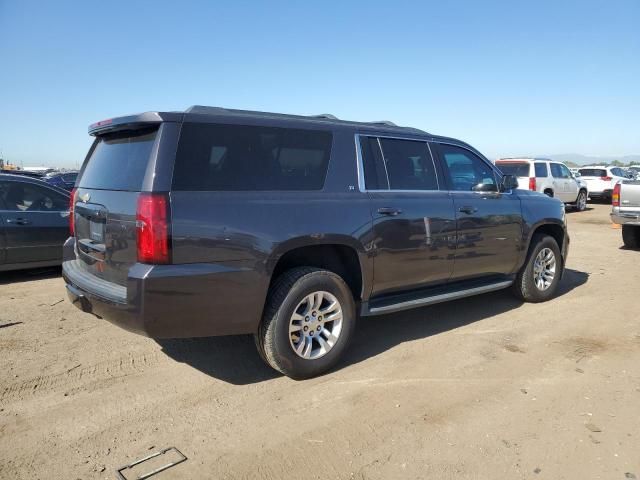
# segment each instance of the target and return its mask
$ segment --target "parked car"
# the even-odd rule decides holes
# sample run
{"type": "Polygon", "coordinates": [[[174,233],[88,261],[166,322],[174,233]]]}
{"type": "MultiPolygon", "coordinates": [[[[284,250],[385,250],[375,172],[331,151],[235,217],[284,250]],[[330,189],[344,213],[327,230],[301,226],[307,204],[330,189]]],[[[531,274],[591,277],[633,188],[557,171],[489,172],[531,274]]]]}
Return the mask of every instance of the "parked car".
{"type": "Polygon", "coordinates": [[[56,172],[45,176],[44,181],[50,184],[68,191],[71,191],[74,187],[78,172],[56,172]]]}
{"type": "Polygon", "coordinates": [[[544,158],[503,158],[496,161],[496,166],[505,174],[517,176],[519,188],[543,193],[551,197],[557,198],[579,211],[585,210],[588,196],[588,188],[586,183],[576,179],[567,166],[563,163],[544,158]]]}
{"type": "Polygon", "coordinates": [[[590,167],[584,167],[579,170],[582,179],[587,183],[589,191],[589,198],[607,201],[611,201],[611,197],[615,184],[627,178],[620,167],[588,166],[590,167]]]}
{"type": "Polygon", "coordinates": [[[640,166],[631,166],[627,169],[634,174],[636,180],[640,180],[640,166]]]}
{"type": "Polygon", "coordinates": [[[70,301],[85,312],[91,312],[129,330],[157,338],[253,334],[261,356],[273,368],[293,378],[308,378],[332,368],[348,347],[358,315],[364,318],[511,287],[519,298],[535,303],[553,298],[563,272],[569,244],[563,203],[536,192],[517,190],[515,177],[501,174],[482,154],[464,142],[385,122],[370,123],[341,121],[327,115],[308,117],[195,106],[184,112],[153,112],[94,123],[88,131],[96,137],[82,167],[72,202],[71,224],[73,236],[65,243],[63,273],[70,301]]]}
{"type": "Polygon", "coordinates": [[[23,269],[58,265],[62,264],[62,247],[69,234],[69,206],[70,198],[68,192],[49,185],[43,181],[20,175],[0,174],[0,271],[23,269]]]}
{"type": "Polygon", "coordinates": [[[640,181],[636,180],[625,180],[615,184],[612,195],[612,207],[611,218],[614,223],[622,225],[622,234],[623,242],[626,247],[637,249],[640,248],[640,181]]]}
{"type": "Polygon", "coordinates": [[[21,170],[0,170],[0,174],[8,174],[25,176],[38,179],[42,179],[43,178],[43,174],[36,172],[21,170]]]}

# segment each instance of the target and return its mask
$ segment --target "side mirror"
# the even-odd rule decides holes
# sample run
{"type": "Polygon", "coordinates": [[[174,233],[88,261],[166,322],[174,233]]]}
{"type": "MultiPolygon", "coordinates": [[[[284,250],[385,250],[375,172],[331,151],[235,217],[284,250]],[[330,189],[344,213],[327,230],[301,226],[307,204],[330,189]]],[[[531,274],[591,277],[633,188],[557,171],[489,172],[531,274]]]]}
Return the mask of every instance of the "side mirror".
{"type": "Polygon", "coordinates": [[[472,187],[472,191],[477,192],[497,192],[498,190],[497,186],[493,183],[480,183],[472,187]]]}
{"type": "Polygon", "coordinates": [[[518,182],[517,178],[513,175],[505,175],[502,177],[501,186],[501,190],[503,191],[507,191],[515,189],[517,189],[519,185],[518,182]]]}

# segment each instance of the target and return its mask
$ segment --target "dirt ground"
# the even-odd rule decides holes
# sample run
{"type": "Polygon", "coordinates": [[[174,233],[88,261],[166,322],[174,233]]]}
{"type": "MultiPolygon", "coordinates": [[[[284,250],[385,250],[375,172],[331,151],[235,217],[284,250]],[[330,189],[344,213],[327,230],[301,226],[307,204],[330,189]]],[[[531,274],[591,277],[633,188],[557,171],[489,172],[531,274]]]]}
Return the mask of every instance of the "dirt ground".
{"type": "Polygon", "coordinates": [[[607,205],[591,205],[588,212],[567,214],[572,244],[559,298],[544,304],[521,304],[505,291],[392,315],[362,320],[348,358],[332,374],[300,383],[274,373],[260,362],[249,337],[156,341],[129,333],[75,309],[67,302],[59,271],[1,274],[0,286],[0,479],[75,479],[114,478],[116,468],[168,446],[178,447],[189,459],[153,478],[268,479],[425,479],[531,479],[640,479],[640,252],[622,249],[621,230],[611,228],[607,205]]]}

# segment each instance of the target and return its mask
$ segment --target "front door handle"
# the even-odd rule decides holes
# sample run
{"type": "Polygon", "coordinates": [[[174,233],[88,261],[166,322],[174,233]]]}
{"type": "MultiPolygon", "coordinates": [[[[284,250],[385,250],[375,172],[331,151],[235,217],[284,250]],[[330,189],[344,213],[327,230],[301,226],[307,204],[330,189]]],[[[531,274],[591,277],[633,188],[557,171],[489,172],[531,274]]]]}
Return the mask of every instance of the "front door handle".
{"type": "Polygon", "coordinates": [[[384,215],[394,216],[399,214],[402,213],[402,210],[398,208],[392,207],[379,207],[377,211],[379,214],[384,215]]]}
{"type": "Polygon", "coordinates": [[[471,215],[475,213],[479,210],[475,207],[471,206],[463,206],[459,208],[459,212],[471,215]]]}
{"type": "Polygon", "coordinates": [[[24,218],[18,218],[14,219],[8,219],[7,218],[6,223],[10,224],[23,225],[27,225],[32,223],[32,222],[24,218]]]}

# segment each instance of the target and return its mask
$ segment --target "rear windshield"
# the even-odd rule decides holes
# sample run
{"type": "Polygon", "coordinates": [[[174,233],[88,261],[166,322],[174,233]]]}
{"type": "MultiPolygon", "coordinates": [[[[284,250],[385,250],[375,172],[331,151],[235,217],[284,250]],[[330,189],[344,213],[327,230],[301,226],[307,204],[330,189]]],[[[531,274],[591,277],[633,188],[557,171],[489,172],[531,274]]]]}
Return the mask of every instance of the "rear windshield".
{"type": "Polygon", "coordinates": [[[94,189],[119,190],[126,191],[141,191],[145,173],[156,136],[157,130],[142,130],[133,132],[129,131],[105,135],[98,138],[92,153],[84,167],[80,180],[79,187],[94,189]]]}
{"type": "Polygon", "coordinates": [[[584,169],[580,169],[579,172],[581,176],[603,177],[607,175],[607,171],[604,169],[590,169],[586,168],[584,169]]]}
{"type": "Polygon", "coordinates": [[[323,188],[331,150],[332,134],[326,131],[252,126],[209,124],[193,124],[185,123],[182,128],[174,168],[173,189],[189,191],[256,191],[279,190],[319,190],[323,188]]]}
{"type": "Polygon", "coordinates": [[[496,162],[496,165],[504,175],[513,175],[517,177],[529,177],[530,168],[530,164],[525,162],[520,163],[512,162],[496,162]]]}

